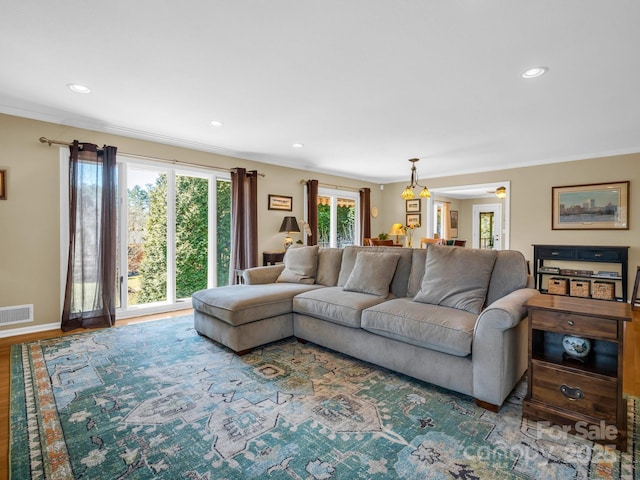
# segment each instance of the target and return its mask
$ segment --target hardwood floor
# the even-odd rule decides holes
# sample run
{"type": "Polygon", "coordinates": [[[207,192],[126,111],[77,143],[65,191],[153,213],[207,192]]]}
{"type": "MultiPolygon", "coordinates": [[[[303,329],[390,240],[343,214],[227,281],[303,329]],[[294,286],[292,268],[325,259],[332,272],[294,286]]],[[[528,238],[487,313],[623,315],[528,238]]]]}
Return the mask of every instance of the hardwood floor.
{"type": "MultiPolygon", "coordinates": [[[[8,479],[9,415],[10,362],[10,355],[11,345],[59,336],[83,332],[80,330],[65,333],[58,330],[5,338],[0,338],[0,471],[0,480],[8,479]]],[[[628,394],[640,397],[640,310],[635,309],[633,322],[625,324],[625,341],[623,391],[628,394]]],[[[181,311],[154,315],[118,321],[117,326],[122,326],[130,324],[189,314],[192,310],[183,310],[181,311]]]]}
{"type": "Polygon", "coordinates": [[[624,340],[625,344],[623,370],[624,370],[623,383],[623,392],[636,396],[640,396],[640,308],[636,307],[636,309],[633,313],[633,322],[625,324],[625,336],[624,340]]]}
{"type": "MultiPolygon", "coordinates": [[[[78,329],[70,332],[63,332],[60,330],[53,330],[42,332],[4,338],[0,338],[0,480],[7,480],[9,477],[8,453],[9,449],[9,407],[10,385],[10,356],[11,346],[15,344],[81,333],[89,330],[78,329]]],[[[117,321],[116,326],[121,326],[166,318],[170,318],[185,315],[192,313],[191,309],[127,319],[117,321]]]]}

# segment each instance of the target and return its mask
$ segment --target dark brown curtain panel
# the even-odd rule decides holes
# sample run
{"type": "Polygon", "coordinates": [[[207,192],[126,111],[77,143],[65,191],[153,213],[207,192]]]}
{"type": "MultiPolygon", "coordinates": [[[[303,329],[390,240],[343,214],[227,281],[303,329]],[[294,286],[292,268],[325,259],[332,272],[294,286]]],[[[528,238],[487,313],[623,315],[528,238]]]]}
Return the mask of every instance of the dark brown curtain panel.
{"type": "Polygon", "coordinates": [[[370,188],[361,188],[359,192],[360,206],[360,222],[361,228],[360,241],[360,245],[364,245],[364,238],[370,238],[371,236],[370,203],[370,192],[371,192],[370,188]]]}
{"type": "Polygon", "coordinates": [[[306,184],[307,188],[307,222],[309,226],[312,234],[307,236],[307,246],[318,245],[318,196],[319,184],[318,180],[307,180],[306,184]]]}
{"type": "Polygon", "coordinates": [[[116,284],[116,214],[117,186],[116,147],[109,146],[99,149],[96,145],[74,141],[70,148],[69,183],[69,253],[61,329],[65,331],[81,328],[110,327],[115,324],[116,284]]]}
{"type": "Polygon", "coordinates": [[[231,265],[229,283],[234,284],[238,282],[234,271],[258,266],[258,242],[257,219],[257,187],[258,171],[247,171],[243,168],[236,168],[231,170],[231,187],[232,193],[231,218],[232,228],[231,265]]]}

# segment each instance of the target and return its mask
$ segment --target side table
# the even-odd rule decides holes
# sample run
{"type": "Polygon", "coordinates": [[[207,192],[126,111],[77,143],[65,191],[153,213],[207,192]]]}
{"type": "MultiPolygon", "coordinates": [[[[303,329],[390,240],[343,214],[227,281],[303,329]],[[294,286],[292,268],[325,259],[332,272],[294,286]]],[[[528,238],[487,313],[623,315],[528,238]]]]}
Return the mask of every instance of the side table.
{"type": "Polygon", "coordinates": [[[272,265],[283,262],[285,251],[264,251],[263,254],[263,266],[272,265]]]}
{"type": "Polygon", "coordinates": [[[563,425],[564,430],[594,441],[615,446],[624,451],[627,445],[627,403],[622,392],[624,336],[624,322],[632,320],[631,306],[626,303],[549,295],[539,295],[527,301],[529,334],[528,363],[528,390],[523,405],[523,416],[534,421],[542,421],[548,424],[563,425]],[[564,339],[578,344],[577,352],[563,346],[564,339]]]}

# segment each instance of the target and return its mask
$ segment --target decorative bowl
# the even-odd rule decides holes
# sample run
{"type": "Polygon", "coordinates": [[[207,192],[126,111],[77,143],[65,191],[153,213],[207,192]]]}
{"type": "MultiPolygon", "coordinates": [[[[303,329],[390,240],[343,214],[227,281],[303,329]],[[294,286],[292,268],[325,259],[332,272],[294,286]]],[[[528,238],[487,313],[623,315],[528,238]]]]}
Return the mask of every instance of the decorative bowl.
{"type": "Polygon", "coordinates": [[[563,347],[565,351],[569,356],[577,358],[582,358],[586,357],[589,353],[591,349],[591,344],[590,340],[582,337],[571,335],[564,335],[562,342],[563,347]]]}

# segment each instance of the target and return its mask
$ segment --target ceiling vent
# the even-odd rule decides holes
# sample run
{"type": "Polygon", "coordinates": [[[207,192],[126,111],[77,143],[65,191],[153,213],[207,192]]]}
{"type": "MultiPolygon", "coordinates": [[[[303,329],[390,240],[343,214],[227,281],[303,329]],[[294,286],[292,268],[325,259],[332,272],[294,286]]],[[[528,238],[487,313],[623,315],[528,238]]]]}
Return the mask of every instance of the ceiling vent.
{"type": "Polygon", "coordinates": [[[0,326],[22,323],[31,322],[34,320],[33,313],[33,304],[28,305],[24,305],[4,307],[0,307],[0,326]]]}

